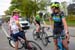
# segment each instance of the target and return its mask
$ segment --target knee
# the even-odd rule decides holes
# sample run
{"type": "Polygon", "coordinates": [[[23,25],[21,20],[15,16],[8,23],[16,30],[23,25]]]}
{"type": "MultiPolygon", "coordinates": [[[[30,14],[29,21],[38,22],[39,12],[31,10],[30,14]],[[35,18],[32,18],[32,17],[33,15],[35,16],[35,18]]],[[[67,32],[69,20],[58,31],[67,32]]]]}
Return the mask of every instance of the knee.
{"type": "Polygon", "coordinates": [[[57,40],[54,40],[54,44],[57,45],[57,40]]]}

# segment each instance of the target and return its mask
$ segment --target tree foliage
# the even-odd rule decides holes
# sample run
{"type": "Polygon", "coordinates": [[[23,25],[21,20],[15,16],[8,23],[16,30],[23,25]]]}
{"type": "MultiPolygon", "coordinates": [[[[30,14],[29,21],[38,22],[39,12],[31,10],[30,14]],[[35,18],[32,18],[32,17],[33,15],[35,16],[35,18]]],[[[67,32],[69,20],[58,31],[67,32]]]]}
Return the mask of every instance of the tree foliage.
{"type": "Polygon", "coordinates": [[[33,0],[35,1],[29,0],[11,0],[11,6],[8,8],[10,9],[5,11],[5,12],[7,15],[12,13],[12,12],[15,8],[19,8],[17,9],[21,10],[21,15],[24,16],[30,17],[32,15],[36,15],[36,12],[42,10],[44,10],[46,5],[46,4],[45,0],[39,0],[41,1],[37,0],[33,0]],[[38,1],[40,2],[37,2],[38,1]],[[8,12],[9,12],[9,13],[8,14],[8,12]]]}

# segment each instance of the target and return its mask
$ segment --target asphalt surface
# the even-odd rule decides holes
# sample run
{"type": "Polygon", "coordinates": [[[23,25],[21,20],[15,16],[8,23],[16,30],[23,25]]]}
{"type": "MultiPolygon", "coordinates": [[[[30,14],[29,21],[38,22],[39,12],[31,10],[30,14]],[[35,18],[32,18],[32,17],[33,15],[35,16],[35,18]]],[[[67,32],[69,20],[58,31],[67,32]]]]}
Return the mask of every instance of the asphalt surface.
{"type": "MultiPolygon", "coordinates": [[[[10,47],[9,43],[7,38],[7,34],[9,35],[8,26],[6,23],[5,24],[3,24],[3,26],[0,28],[0,50],[14,50],[14,48],[10,47]],[[6,34],[6,33],[8,33],[6,34]]],[[[74,36],[75,36],[75,28],[69,28],[70,34],[71,35],[71,38],[70,38],[70,44],[69,45],[70,50],[75,50],[75,37],[74,36]]],[[[43,50],[54,50],[54,46],[53,45],[55,45],[53,44],[53,40],[51,39],[52,42],[48,44],[48,46],[45,47],[45,46],[43,46],[42,42],[40,40],[34,41],[37,43],[42,47],[43,50]]],[[[32,37],[32,32],[33,32],[33,30],[35,28],[34,25],[31,25],[30,29],[29,30],[27,30],[27,32],[26,32],[26,36],[28,40],[33,40],[34,42],[33,37],[32,37]]],[[[49,33],[49,31],[46,31],[48,33],[48,35],[51,35],[51,33],[49,33]]],[[[20,49],[20,50],[24,50],[24,49],[20,49]]]]}

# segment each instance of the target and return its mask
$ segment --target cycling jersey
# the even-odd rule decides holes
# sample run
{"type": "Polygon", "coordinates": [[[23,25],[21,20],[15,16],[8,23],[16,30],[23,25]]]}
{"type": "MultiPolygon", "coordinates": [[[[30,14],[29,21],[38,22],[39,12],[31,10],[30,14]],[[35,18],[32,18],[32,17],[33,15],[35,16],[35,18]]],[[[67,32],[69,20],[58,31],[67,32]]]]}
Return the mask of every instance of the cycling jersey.
{"type": "Polygon", "coordinates": [[[62,11],[60,14],[56,13],[52,13],[51,16],[54,22],[54,27],[63,27],[62,18],[64,18],[64,13],[62,11]]]}
{"type": "Polygon", "coordinates": [[[52,19],[54,22],[54,28],[53,32],[54,38],[58,38],[54,36],[56,36],[60,35],[58,34],[62,35],[61,38],[64,39],[65,37],[64,27],[62,22],[62,18],[64,18],[64,13],[63,12],[59,13],[52,13],[51,15],[52,19]]]}
{"type": "Polygon", "coordinates": [[[40,25],[40,23],[41,19],[39,15],[37,15],[35,19],[36,23],[40,25]]]}
{"type": "Polygon", "coordinates": [[[10,24],[9,24],[11,28],[13,34],[15,34],[19,32],[19,29],[16,23],[16,21],[12,16],[10,19],[10,24]]]}
{"type": "Polygon", "coordinates": [[[10,35],[16,43],[17,40],[18,42],[18,37],[22,38],[23,40],[25,37],[24,31],[20,31],[18,25],[17,27],[17,23],[19,23],[19,21],[14,19],[13,17],[10,18],[10,22],[9,26],[11,27],[11,31],[12,31],[10,35]]]}
{"type": "Polygon", "coordinates": [[[41,19],[39,15],[37,15],[35,19],[35,20],[40,21],[41,19]]]}

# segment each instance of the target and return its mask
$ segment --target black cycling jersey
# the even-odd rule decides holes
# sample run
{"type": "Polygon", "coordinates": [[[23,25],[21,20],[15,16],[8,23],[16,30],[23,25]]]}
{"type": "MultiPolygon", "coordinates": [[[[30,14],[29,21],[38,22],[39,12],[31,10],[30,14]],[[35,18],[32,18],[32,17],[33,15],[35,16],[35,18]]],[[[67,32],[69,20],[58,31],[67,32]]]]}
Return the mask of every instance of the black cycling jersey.
{"type": "Polygon", "coordinates": [[[62,21],[62,18],[64,18],[64,13],[62,12],[60,13],[52,13],[51,15],[52,19],[54,22],[54,27],[53,31],[54,39],[57,39],[56,35],[57,37],[59,34],[63,36],[60,37],[63,39],[65,39],[65,35],[64,28],[62,21]]]}
{"type": "Polygon", "coordinates": [[[62,12],[60,13],[52,13],[51,15],[52,19],[54,22],[54,28],[58,27],[63,28],[62,18],[64,17],[64,13],[62,12]]]}

